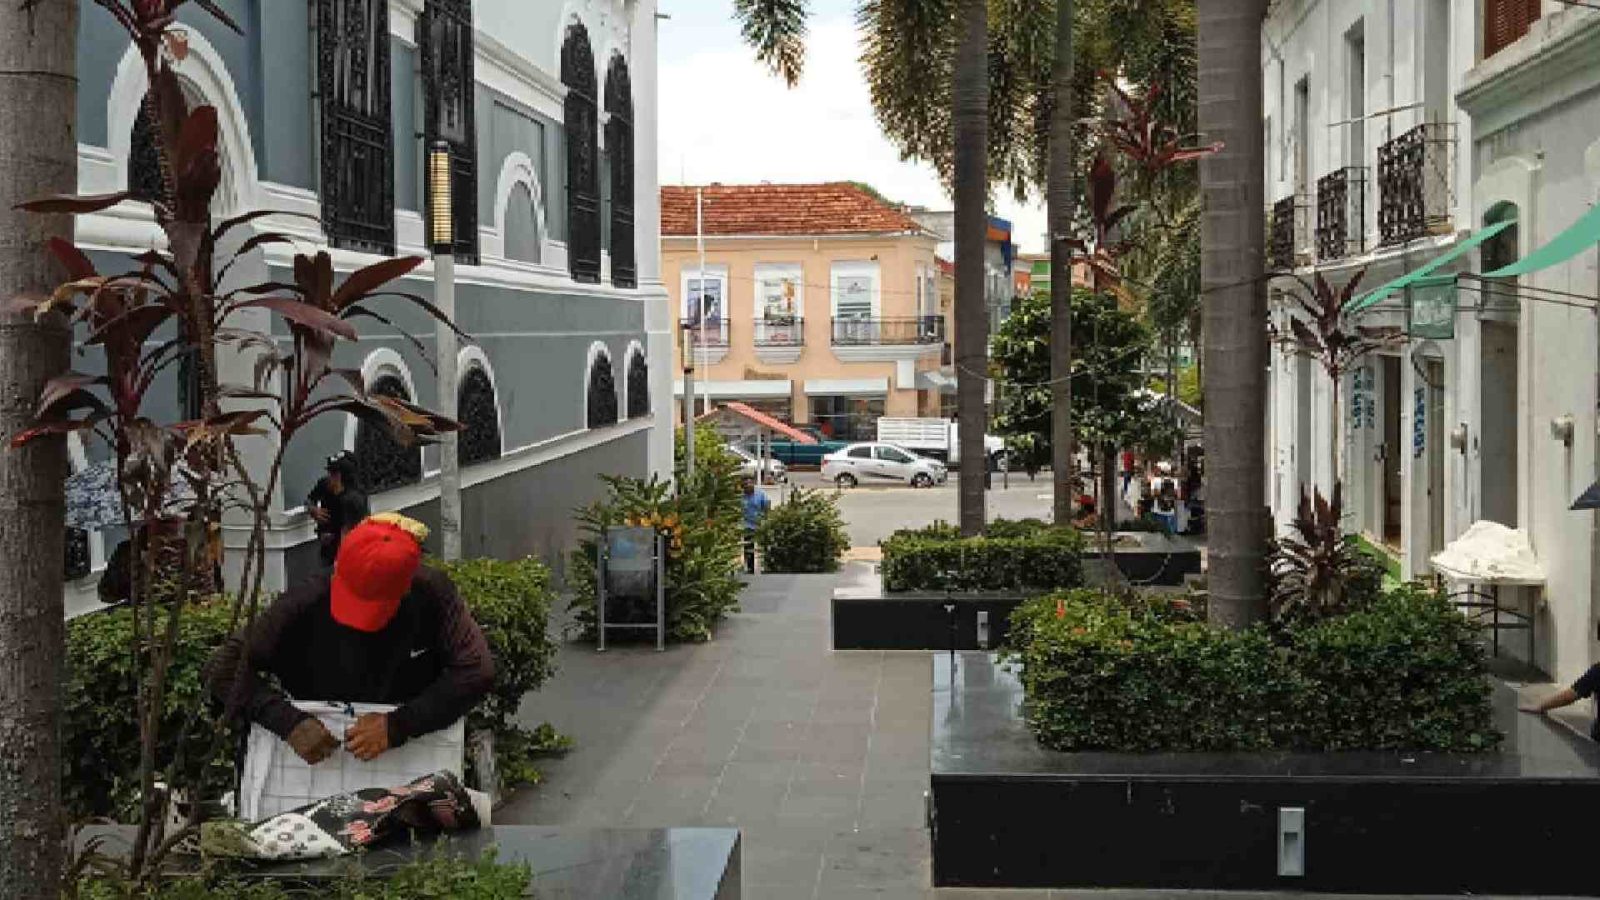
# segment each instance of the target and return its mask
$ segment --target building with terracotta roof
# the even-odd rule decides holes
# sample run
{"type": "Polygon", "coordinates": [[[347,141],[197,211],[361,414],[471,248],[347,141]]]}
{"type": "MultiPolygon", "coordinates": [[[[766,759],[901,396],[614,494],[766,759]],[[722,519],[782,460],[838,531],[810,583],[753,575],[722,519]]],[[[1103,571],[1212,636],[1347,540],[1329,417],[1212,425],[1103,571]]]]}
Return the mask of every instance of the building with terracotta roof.
{"type": "MultiPolygon", "coordinates": [[[[942,391],[953,390],[953,381],[939,370],[947,354],[947,308],[940,303],[935,248],[939,239],[903,209],[860,184],[843,183],[669,186],[661,190],[663,276],[680,320],[679,359],[688,333],[695,360],[696,395],[712,401],[738,400],[786,422],[813,423],[844,440],[873,438],[879,416],[940,416],[942,391]]],[[[682,398],[682,373],[675,392],[682,398]]]]}

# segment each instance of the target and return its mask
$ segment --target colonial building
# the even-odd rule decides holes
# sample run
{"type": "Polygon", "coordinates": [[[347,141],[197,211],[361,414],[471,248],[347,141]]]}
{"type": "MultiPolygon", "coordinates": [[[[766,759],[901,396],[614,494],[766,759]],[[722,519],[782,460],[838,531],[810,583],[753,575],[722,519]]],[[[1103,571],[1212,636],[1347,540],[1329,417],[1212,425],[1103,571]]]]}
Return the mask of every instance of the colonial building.
{"type": "MultiPolygon", "coordinates": [[[[464,544],[468,555],[538,555],[557,562],[574,540],[571,509],[600,495],[599,475],[670,471],[671,322],[660,277],[656,164],[655,0],[318,0],[266,3],[223,0],[244,33],[234,33],[191,3],[180,9],[188,53],[170,60],[191,103],[219,110],[224,176],[214,215],[269,208],[291,213],[255,223],[291,235],[298,245],[263,244],[245,256],[229,279],[239,284],[281,279],[294,250],[328,249],[340,274],[390,255],[424,255],[424,148],[445,140],[452,153],[458,323],[475,339],[460,350],[457,398],[467,429],[462,438],[464,544]]],[[[269,570],[278,584],[311,565],[313,530],[302,506],[327,456],[354,450],[375,510],[404,510],[425,520],[437,519],[437,452],[399,447],[384,431],[328,418],[290,447],[281,489],[275,497],[269,570]]],[[[127,189],[148,198],[158,181],[149,129],[138,112],[147,87],[139,55],[108,14],[86,3],[79,32],[79,181],[84,194],[127,189]]],[[[364,322],[360,344],[340,343],[336,364],[363,371],[370,389],[432,405],[439,393],[432,365],[392,327],[364,322]]],[[[159,237],[147,202],[135,199],[78,222],[78,240],[104,261],[152,247],[159,237]]],[[[84,607],[115,533],[75,532],[69,606],[84,607]]],[[[433,323],[401,305],[380,308],[432,350],[433,323]]],[[[397,288],[432,298],[434,269],[426,262],[397,288]]],[[[104,448],[74,446],[79,468],[104,463],[104,448]]],[[[193,395],[175,375],[163,416],[193,395]]],[[[241,547],[244,534],[229,530],[228,545],[241,547]]]]}
{"type": "MultiPolygon", "coordinates": [[[[879,416],[941,415],[940,392],[954,381],[940,371],[947,349],[946,313],[939,301],[934,237],[902,210],[855,184],[662,187],[662,254],[666,285],[695,358],[696,398],[743,401],[784,421],[815,424],[842,439],[871,439],[879,416]]],[[[680,373],[676,395],[684,391],[680,373]]]]}
{"type": "MultiPolygon", "coordinates": [[[[1262,33],[1269,219],[1268,268],[1295,275],[1272,280],[1273,315],[1281,328],[1313,272],[1338,285],[1362,274],[1360,324],[1402,328],[1407,339],[1360,362],[1342,386],[1337,420],[1330,385],[1312,361],[1276,353],[1271,374],[1269,501],[1281,527],[1304,489],[1329,490],[1337,474],[1345,484],[1347,526],[1388,548],[1409,578],[1432,575],[1429,558],[1480,519],[1519,529],[1533,547],[1548,580],[1514,599],[1533,619],[1532,663],[1561,679],[1575,676],[1595,657],[1600,543],[1593,515],[1567,509],[1596,476],[1596,236],[1575,240],[1600,187],[1600,11],[1551,0],[1491,0],[1469,5],[1440,0],[1307,0],[1275,5],[1262,33]]],[[[1501,641],[1526,656],[1526,635],[1501,641]]]]}

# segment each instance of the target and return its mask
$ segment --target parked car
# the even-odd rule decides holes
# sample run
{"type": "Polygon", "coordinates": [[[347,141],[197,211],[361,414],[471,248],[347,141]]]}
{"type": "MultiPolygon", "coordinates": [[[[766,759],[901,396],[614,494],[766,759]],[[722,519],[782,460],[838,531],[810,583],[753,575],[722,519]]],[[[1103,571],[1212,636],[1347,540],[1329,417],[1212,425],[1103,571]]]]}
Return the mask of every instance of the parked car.
{"type": "Polygon", "coordinates": [[[939,461],[919,456],[902,447],[887,443],[870,442],[854,444],[824,458],[821,471],[822,477],[842,487],[852,487],[868,482],[901,481],[916,487],[928,487],[944,483],[948,477],[948,469],[939,461]]]}
{"type": "Polygon", "coordinates": [[[794,428],[814,438],[817,442],[810,444],[775,437],[771,445],[770,456],[790,467],[811,466],[820,466],[826,456],[844,449],[850,446],[850,442],[828,439],[815,425],[795,425],[794,428]]]}
{"type": "Polygon", "coordinates": [[[757,479],[759,483],[783,483],[787,478],[787,468],[783,462],[774,458],[768,458],[765,463],[744,447],[734,444],[729,444],[727,449],[740,459],[740,476],[746,478],[757,479]],[[757,472],[763,472],[763,477],[758,478],[757,472]]]}

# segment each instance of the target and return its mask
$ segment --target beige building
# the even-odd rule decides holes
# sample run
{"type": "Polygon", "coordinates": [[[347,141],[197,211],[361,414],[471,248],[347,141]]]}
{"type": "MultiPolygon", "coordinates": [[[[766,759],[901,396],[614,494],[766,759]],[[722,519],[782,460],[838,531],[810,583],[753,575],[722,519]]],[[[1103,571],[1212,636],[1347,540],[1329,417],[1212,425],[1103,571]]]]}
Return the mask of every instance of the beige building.
{"type": "Polygon", "coordinates": [[[663,278],[679,316],[677,394],[681,419],[683,340],[689,334],[695,362],[695,396],[713,402],[737,399],[787,422],[816,424],[827,434],[845,439],[871,439],[879,416],[940,416],[942,394],[955,390],[948,359],[947,307],[941,303],[935,237],[900,209],[862,187],[848,183],[827,184],[666,187],[662,189],[663,278]]]}

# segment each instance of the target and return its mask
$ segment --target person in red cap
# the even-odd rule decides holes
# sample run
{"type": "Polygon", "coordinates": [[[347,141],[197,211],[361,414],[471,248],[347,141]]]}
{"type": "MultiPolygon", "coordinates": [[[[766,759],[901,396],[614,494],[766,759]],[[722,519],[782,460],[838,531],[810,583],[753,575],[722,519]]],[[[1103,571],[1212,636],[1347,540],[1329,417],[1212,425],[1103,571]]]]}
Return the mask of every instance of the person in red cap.
{"type": "Polygon", "coordinates": [[[280,736],[306,763],[317,764],[342,745],[317,718],[295,707],[290,699],[395,705],[393,713],[363,715],[342,737],[343,746],[361,760],[370,760],[413,737],[445,728],[469,712],[493,685],[494,667],[485,638],[445,573],[420,565],[427,527],[396,513],[368,517],[343,537],[331,576],[321,575],[281,594],[247,629],[221,646],[205,669],[209,691],[233,715],[242,715],[280,736]],[[282,689],[273,686],[263,675],[273,675],[282,689]]]}

